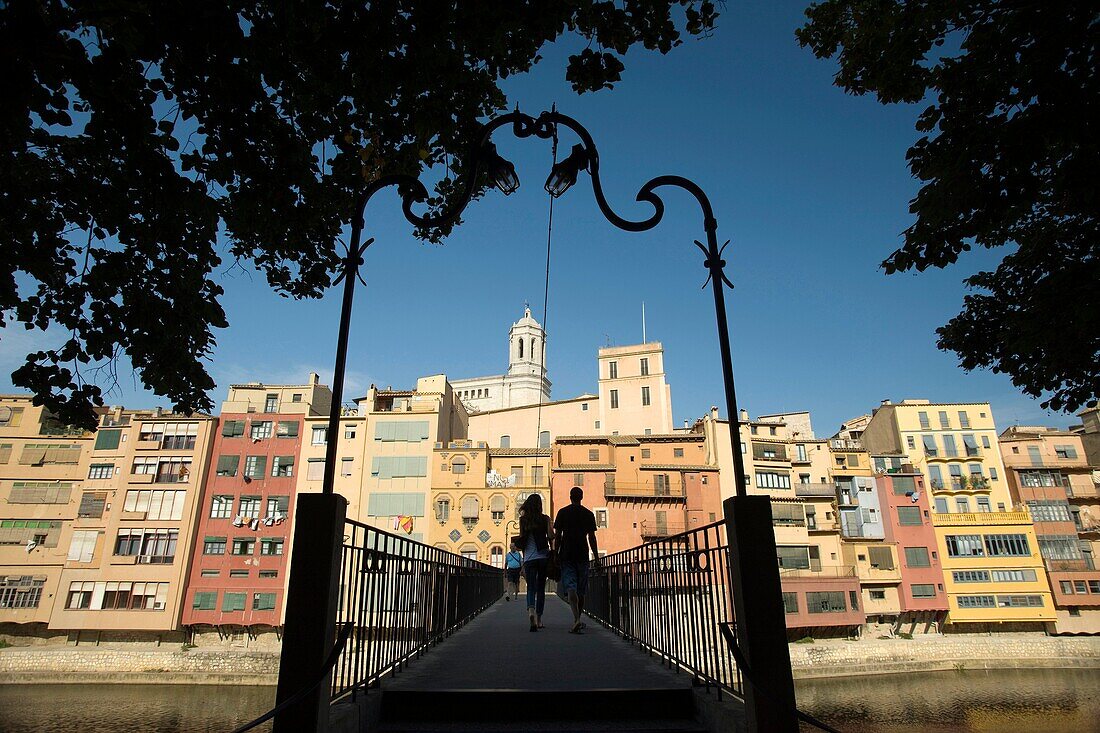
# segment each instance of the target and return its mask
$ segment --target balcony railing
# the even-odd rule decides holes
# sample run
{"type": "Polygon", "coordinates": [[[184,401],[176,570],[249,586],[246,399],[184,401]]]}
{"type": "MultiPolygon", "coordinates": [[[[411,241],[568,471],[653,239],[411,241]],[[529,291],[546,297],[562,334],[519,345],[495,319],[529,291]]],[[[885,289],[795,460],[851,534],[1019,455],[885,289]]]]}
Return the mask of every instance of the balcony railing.
{"type": "Polygon", "coordinates": [[[1094,483],[1090,485],[1074,485],[1070,482],[1064,487],[1068,498],[1083,499],[1093,499],[1100,498],[1100,484],[1094,483]]]}
{"type": "Polygon", "coordinates": [[[605,483],[604,488],[605,497],[638,498],[660,498],[683,499],[685,495],[683,486],[656,486],[652,484],[639,482],[624,482],[619,481],[612,483],[605,483]]]}
{"type": "Polygon", "coordinates": [[[1073,572],[1096,571],[1095,563],[1089,555],[1083,558],[1071,560],[1058,560],[1044,559],[1044,564],[1047,570],[1051,572],[1073,572]]]}
{"type": "Polygon", "coordinates": [[[662,538],[669,537],[680,534],[686,531],[686,524],[682,523],[673,523],[644,520],[640,523],[640,533],[642,538],[662,538]]]}
{"type": "Polygon", "coordinates": [[[794,486],[796,496],[805,496],[836,497],[837,489],[834,484],[820,483],[796,483],[794,486]]]}
{"type": "Polygon", "coordinates": [[[945,513],[932,512],[931,517],[933,526],[967,526],[1000,525],[1031,524],[1032,522],[1030,515],[1027,511],[1013,511],[1010,512],[945,513]]]}
{"type": "Polygon", "coordinates": [[[848,565],[824,566],[811,564],[811,568],[780,568],[780,580],[793,579],[816,579],[837,578],[856,577],[856,566],[848,565]]]}

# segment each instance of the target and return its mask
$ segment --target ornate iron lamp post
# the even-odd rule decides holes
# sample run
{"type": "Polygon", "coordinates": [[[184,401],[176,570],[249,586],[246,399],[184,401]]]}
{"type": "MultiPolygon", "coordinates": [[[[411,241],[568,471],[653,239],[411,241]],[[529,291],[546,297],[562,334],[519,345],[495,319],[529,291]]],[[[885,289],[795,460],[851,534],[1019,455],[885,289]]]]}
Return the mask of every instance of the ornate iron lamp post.
{"type": "MultiPolygon", "coordinates": [[[[655,190],[665,187],[679,188],[691,194],[700,205],[706,242],[693,242],[703,252],[714,301],[737,496],[727,499],[724,506],[730,553],[729,563],[740,653],[753,670],[752,679],[768,689],[761,694],[754,683],[745,694],[750,730],[797,731],[793,689],[769,500],[762,496],[748,496],[738,425],[738,413],[723,288],[733,286],[724,274],[723,252],[729,241],[719,246],[716,221],[709,198],[695,182],[677,175],[657,176],[643,185],[635,199],[653,206],[648,218],[633,221],[618,215],[607,202],[601,182],[598,151],[589,132],[577,121],[556,111],[542,112],[536,119],[518,110],[495,118],[482,127],[468,154],[469,171],[460,196],[450,208],[435,216],[415,214],[412,206],[428,199],[428,189],[415,177],[400,174],[382,177],[366,188],[356,203],[350,242],[339,278],[344,285],[333,385],[322,495],[300,497],[296,540],[287,601],[286,626],[278,696],[280,701],[298,690],[304,671],[319,669],[335,636],[334,619],[338,589],[340,542],[346,501],[333,493],[336,458],[353,293],[363,255],[374,239],[361,244],[364,208],[378,191],[395,185],[400,193],[403,215],[413,226],[434,228],[454,222],[474,197],[482,171],[505,196],[517,190],[520,184],[514,165],[500,156],[490,138],[497,129],[510,124],[515,137],[553,139],[561,126],[570,130],[580,139],[566,158],[555,164],[544,185],[548,193],[557,199],[576,184],[581,173],[588,172],[598,207],[608,221],[624,231],[641,232],[655,228],[664,217],[665,204],[655,190]],[[334,547],[315,541],[307,559],[301,548],[322,537],[321,531],[336,538],[334,547]],[[296,626],[319,625],[318,634],[292,634],[292,617],[296,626]],[[321,578],[330,579],[326,594],[316,584],[321,578]],[[319,602],[318,594],[332,599],[329,605],[319,602]],[[288,652],[296,669],[284,672],[288,665],[288,652]],[[295,645],[308,651],[295,655],[295,645]]],[[[323,685],[316,700],[300,705],[306,717],[276,718],[276,732],[302,729],[302,724],[323,714],[323,685]]]]}

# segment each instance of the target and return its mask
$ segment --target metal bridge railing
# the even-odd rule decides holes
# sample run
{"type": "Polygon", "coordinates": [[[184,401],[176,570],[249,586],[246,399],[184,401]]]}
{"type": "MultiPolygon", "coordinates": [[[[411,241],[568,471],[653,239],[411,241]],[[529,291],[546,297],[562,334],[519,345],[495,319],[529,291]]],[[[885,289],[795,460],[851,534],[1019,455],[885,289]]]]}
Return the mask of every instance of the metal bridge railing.
{"type": "Polygon", "coordinates": [[[740,673],[720,628],[735,621],[728,569],[729,550],[724,522],[718,522],[606,556],[600,565],[593,565],[585,601],[586,612],[613,630],[663,659],[671,667],[677,667],[690,673],[703,685],[741,697],[743,688],[740,673]]]}
{"type": "Polygon", "coordinates": [[[396,670],[489,606],[503,595],[503,571],[486,564],[351,520],[346,520],[341,553],[340,590],[336,620],[338,630],[353,627],[332,671],[332,700],[376,682],[386,674],[396,670]]]}

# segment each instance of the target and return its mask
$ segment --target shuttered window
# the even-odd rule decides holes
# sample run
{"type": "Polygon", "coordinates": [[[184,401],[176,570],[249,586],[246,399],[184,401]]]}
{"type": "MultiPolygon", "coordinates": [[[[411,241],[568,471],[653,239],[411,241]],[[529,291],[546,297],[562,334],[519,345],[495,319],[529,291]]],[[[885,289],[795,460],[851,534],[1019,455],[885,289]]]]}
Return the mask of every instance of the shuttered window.
{"type": "Polygon", "coordinates": [[[505,512],[506,506],[506,498],[502,495],[498,495],[491,496],[490,503],[490,511],[494,513],[501,513],[505,512]]]}
{"type": "Polygon", "coordinates": [[[374,440],[385,442],[419,442],[429,438],[429,421],[388,421],[376,423],[374,440]]]}
{"type": "Polygon", "coordinates": [[[218,457],[216,475],[232,477],[237,475],[240,460],[240,456],[236,455],[223,455],[218,457]]]}
{"type": "Polygon", "coordinates": [[[245,424],[243,420],[227,420],[223,422],[222,431],[222,437],[241,437],[244,433],[245,424]]]}
{"type": "Polygon", "coordinates": [[[102,429],[97,432],[94,446],[94,450],[115,450],[119,447],[122,430],[116,430],[102,429]]]}
{"type": "Polygon", "coordinates": [[[467,496],[462,499],[461,506],[461,515],[463,519],[476,519],[479,514],[479,502],[476,496],[467,496]]]}
{"type": "Polygon", "coordinates": [[[288,438],[297,437],[299,434],[299,423],[296,421],[279,421],[277,427],[276,435],[280,438],[288,438]]]}
{"type": "Polygon", "coordinates": [[[803,526],[805,523],[804,505],[800,504],[776,503],[772,503],[771,507],[772,515],[773,525],[778,526],[803,526]]]}
{"type": "Polygon", "coordinates": [[[78,517],[83,518],[101,518],[103,515],[107,495],[106,492],[86,492],[82,496],[80,505],[78,509],[78,517]]]}
{"type": "Polygon", "coordinates": [[[868,558],[871,565],[881,570],[894,570],[894,564],[892,554],[889,547],[878,547],[872,546],[868,548],[868,558]]]}
{"type": "Polygon", "coordinates": [[[38,482],[14,482],[8,499],[8,503],[31,504],[67,504],[70,500],[72,483],[38,482]]]}
{"type": "Polygon", "coordinates": [[[371,474],[379,479],[385,479],[409,477],[427,477],[427,456],[383,456],[373,458],[371,474]]]}
{"type": "Polygon", "coordinates": [[[420,517],[424,516],[425,504],[425,494],[421,492],[372,492],[369,497],[367,514],[371,516],[409,516],[420,517]]]}

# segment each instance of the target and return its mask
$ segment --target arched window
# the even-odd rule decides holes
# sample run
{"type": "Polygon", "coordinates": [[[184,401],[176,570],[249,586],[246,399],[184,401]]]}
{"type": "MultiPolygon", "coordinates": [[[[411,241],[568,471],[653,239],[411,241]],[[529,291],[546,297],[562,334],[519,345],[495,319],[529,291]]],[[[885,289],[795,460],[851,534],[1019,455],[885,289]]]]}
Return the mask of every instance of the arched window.
{"type": "Polygon", "coordinates": [[[449,497],[441,496],[436,500],[435,509],[435,515],[438,522],[445,524],[449,519],[449,514],[451,501],[449,497]]]}
{"type": "Polygon", "coordinates": [[[524,358],[524,343],[521,337],[519,340],[518,352],[518,356],[520,359],[524,358]]]}
{"type": "Polygon", "coordinates": [[[462,498],[461,508],[462,520],[464,525],[467,529],[471,529],[478,523],[480,506],[477,497],[472,495],[468,495],[462,498]]]}
{"type": "Polygon", "coordinates": [[[533,338],[531,342],[531,348],[530,350],[532,359],[537,359],[538,350],[537,349],[537,339],[533,338]]]}
{"type": "Polygon", "coordinates": [[[551,446],[550,431],[541,431],[539,435],[539,448],[550,448],[551,446]]]}
{"type": "Polygon", "coordinates": [[[500,448],[510,448],[510,435],[502,435],[500,438],[500,448]]]}
{"type": "Polygon", "coordinates": [[[490,551],[491,561],[491,565],[496,568],[503,568],[504,564],[504,549],[500,546],[493,546],[490,551]]]}
{"type": "Polygon", "coordinates": [[[495,494],[490,499],[490,505],[491,517],[494,523],[498,525],[504,520],[506,508],[506,499],[504,495],[500,494],[495,494]]]}

